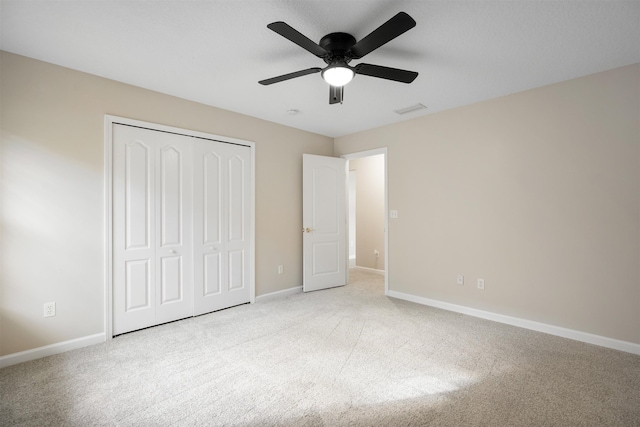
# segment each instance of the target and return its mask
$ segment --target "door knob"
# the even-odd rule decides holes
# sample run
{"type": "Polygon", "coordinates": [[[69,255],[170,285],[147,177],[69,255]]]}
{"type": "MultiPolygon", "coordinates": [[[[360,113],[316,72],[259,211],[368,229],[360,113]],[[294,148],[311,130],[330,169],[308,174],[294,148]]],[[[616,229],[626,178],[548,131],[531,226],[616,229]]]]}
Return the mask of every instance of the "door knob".
{"type": "Polygon", "coordinates": [[[310,232],[315,230],[316,229],[312,228],[306,227],[308,228],[303,229],[303,232],[310,233],[310,232]]]}
{"type": "Polygon", "coordinates": [[[169,251],[171,255],[172,254],[176,254],[177,253],[175,249],[174,251],[173,249],[169,251]]]}

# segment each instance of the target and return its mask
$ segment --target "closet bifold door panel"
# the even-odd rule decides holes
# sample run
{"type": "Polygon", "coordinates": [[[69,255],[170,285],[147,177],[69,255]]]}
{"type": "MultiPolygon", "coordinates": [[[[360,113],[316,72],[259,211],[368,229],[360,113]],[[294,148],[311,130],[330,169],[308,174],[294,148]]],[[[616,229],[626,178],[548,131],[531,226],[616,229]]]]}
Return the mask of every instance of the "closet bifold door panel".
{"type": "Polygon", "coordinates": [[[192,138],[185,136],[122,125],[113,125],[113,335],[119,334],[187,317],[193,315],[192,171],[192,138]]]}
{"type": "Polygon", "coordinates": [[[251,147],[208,141],[199,141],[194,144],[194,311],[197,315],[249,302],[250,298],[250,211],[252,204],[250,189],[251,169],[251,147]]]}

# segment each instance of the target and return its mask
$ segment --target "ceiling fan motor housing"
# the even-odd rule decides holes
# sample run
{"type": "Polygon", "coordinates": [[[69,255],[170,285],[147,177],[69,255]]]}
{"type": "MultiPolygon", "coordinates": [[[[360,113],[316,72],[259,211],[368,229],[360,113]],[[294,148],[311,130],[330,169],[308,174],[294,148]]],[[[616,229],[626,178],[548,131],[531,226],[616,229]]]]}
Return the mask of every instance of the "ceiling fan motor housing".
{"type": "Polygon", "coordinates": [[[337,61],[343,61],[346,63],[350,62],[352,58],[350,54],[350,49],[356,43],[356,39],[348,33],[336,32],[337,33],[332,33],[325,36],[320,40],[319,45],[329,53],[323,59],[327,64],[331,64],[337,61]]]}

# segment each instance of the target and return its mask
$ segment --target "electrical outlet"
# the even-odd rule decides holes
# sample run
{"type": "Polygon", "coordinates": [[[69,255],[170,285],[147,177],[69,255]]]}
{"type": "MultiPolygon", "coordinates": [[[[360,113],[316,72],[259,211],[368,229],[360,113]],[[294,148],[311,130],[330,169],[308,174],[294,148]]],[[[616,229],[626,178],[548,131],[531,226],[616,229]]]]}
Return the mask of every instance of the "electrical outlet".
{"type": "Polygon", "coordinates": [[[457,285],[464,285],[464,276],[462,275],[458,275],[457,278],[457,285]]]}
{"type": "Polygon", "coordinates": [[[282,274],[284,273],[284,269],[283,265],[278,265],[278,274],[282,274]]]}
{"type": "Polygon", "coordinates": [[[374,255],[375,257],[379,257],[379,251],[376,249],[374,249],[374,255]]]}
{"type": "Polygon", "coordinates": [[[477,288],[481,290],[484,290],[485,283],[484,279],[479,279],[481,278],[477,279],[477,288]]]}
{"type": "Polygon", "coordinates": [[[56,309],[55,302],[44,303],[44,317],[51,317],[56,315],[56,309]]]}

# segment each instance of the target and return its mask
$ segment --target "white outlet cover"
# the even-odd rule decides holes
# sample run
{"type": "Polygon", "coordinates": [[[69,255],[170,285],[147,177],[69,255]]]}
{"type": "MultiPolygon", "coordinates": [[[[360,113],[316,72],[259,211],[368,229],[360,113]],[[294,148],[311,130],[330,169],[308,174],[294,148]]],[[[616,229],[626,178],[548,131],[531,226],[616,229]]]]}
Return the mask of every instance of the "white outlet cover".
{"type": "Polygon", "coordinates": [[[44,317],[52,317],[56,315],[56,311],[55,302],[44,303],[44,317]]]}
{"type": "Polygon", "coordinates": [[[464,276],[462,275],[458,275],[457,278],[457,284],[460,285],[464,285],[464,276]]]}
{"type": "Polygon", "coordinates": [[[398,218],[398,211],[396,210],[391,210],[390,213],[390,218],[398,218]]]}
{"type": "Polygon", "coordinates": [[[484,279],[478,279],[477,282],[477,288],[483,290],[485,285],[484,279]]]}

